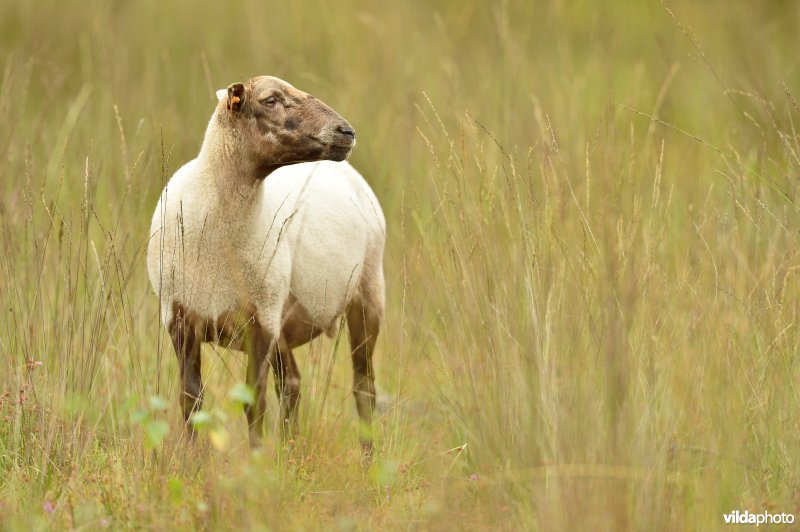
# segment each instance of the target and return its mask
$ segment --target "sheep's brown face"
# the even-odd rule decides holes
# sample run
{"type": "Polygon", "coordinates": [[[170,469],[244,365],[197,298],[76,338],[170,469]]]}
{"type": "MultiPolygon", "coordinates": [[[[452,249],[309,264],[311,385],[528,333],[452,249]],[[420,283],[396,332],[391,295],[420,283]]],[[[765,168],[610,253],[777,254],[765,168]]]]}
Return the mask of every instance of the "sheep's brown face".
{"type": "Polygon", "coordinates": [[[263,76],[251,79],[247,84],[236,83],[228,87],[220,112],[229,115],[229,124],[240,133],[243,142],[248,142],[249,151],[257,158],[257,164],[267,172],[288,164],[325,160],[341,161],[347,158],[355,144],[355,132],[349,123],[323,102],[275,77],[263,76]]]}

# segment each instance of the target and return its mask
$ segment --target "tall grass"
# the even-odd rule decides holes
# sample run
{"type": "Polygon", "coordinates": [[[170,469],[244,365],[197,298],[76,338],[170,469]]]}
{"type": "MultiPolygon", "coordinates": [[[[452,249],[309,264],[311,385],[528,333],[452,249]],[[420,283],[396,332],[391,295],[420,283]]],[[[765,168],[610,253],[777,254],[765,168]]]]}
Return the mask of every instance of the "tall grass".
{"type": "Polygon", "coordinates": [[[351,1],[291,3],[87,2],[81,5],[44,0],[0,5],[0,402],[0,527],[355,529],[715,529],[732,509],[799,513],[798,364],[798,228],[800,152],[795,3],[695,2],[503,2],[482,5],[444,0],[395,6],[351,1]],[[186,444],[177,407],[177,368],[145,274],[143,254],[156,197],[174,169],[197,153],[216,89],[260,73],[276,74],[328,102],[352,122],[360,138],[351,160],[372,184],[388,216],[388,312],[376,357],[382,400],[375,463],[365,468],[359,452],[346,341],[321,340],[300,353],[303,390],[301,436],[285,448],[274,436],[259,453],[248,450],[236,384],[244,380],[244,356],[209,346],[202,351],[209,421],[199,444],[186,444]]]}

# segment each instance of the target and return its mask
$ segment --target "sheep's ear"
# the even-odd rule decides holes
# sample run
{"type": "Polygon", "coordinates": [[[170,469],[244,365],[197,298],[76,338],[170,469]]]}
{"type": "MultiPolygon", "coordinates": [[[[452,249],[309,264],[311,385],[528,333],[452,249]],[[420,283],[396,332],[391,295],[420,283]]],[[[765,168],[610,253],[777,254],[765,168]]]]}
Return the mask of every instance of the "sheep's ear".
{"type": "Polygon", "coordinates": [[[246,97],[244,84],[240,83],[234,83],[229,86],[227,90],[227,102],[226,106],[228,110],[237,113],[244,107],[246,97]]]}

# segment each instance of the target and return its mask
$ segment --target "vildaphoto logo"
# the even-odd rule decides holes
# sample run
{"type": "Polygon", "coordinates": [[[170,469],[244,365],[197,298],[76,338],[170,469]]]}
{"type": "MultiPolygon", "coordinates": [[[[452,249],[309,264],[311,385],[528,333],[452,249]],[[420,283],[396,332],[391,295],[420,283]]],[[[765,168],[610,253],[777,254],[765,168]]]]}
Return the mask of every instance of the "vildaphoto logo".
{"type": "Polygon", "coordinates": [[[766,511],[759,513],[752,513],[746,510],[742,511],[736,510],[723,516],[726,524],[754,524],[758,526],[762,524],[793,524],[795,521],[795,516],[790,513],[777,513],[773,514],[766,511]]]}

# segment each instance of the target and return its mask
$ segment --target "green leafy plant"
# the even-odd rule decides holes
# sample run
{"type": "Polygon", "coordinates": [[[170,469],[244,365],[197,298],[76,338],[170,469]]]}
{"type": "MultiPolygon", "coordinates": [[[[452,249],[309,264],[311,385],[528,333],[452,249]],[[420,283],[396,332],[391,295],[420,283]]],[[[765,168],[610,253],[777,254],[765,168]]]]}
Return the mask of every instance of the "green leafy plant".
{"type": "Polygon", "coordinates": [[[130,421],[135,425],[139,425],[144,429],[145,437],[145,442],[149,449],[156,448],[160,446],[170,430],[169,423],[160,417],[167,408],[167,403],[165,399],[159,396],[154,395],[149,398],[146,406],[133,411],[130,415],[130,421]]]}

